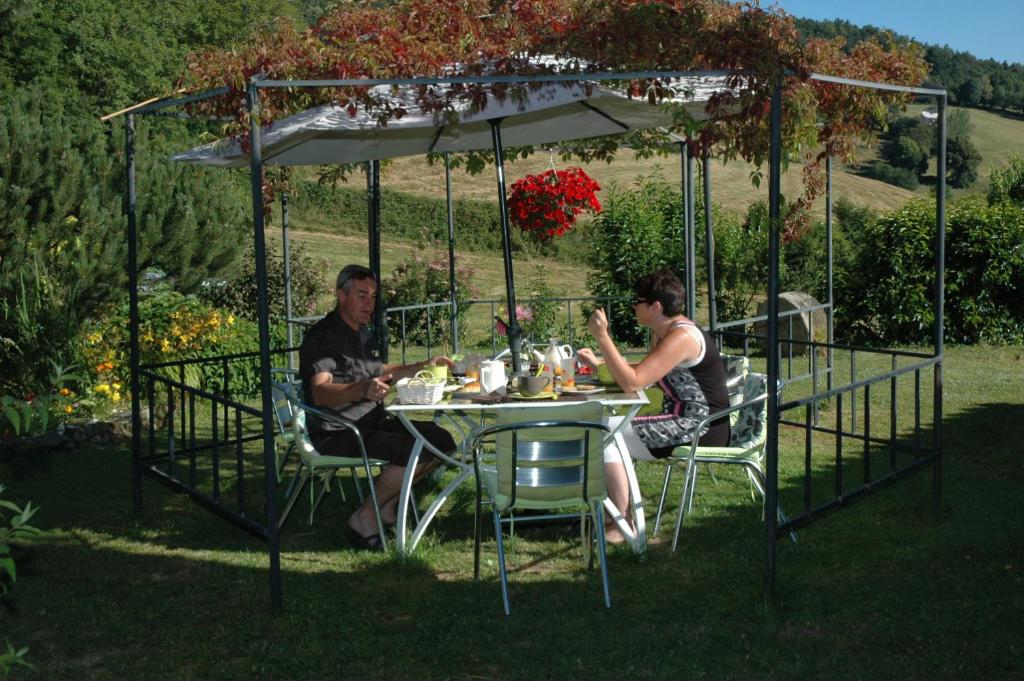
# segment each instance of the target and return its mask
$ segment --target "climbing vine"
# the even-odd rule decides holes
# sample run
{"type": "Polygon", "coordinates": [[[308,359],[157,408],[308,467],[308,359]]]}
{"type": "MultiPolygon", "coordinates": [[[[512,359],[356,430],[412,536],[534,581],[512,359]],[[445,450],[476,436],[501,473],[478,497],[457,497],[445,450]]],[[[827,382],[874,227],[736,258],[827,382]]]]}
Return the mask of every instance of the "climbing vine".
{"type": "MultiPolygon", "coordinates": [[[[644,131],[626,136],[575,141],[560,148],[563,157],[586,161],[611,158],[625,140],[640,154],[663,153],[670,132],[687,136],[692,154],[744,159],[761,167],[768,158],[770,95],[780,82],[784,93],[783,130],[785,157],[804,160],[804,193],[788,204],[786,239],[798,238],[806,226],[806,209],[822,189],[820,161],[828,155],[848,160],[859,140],[869,136],[889,107],[905,103],[905,95],[812,80],[812,72],[911,86],[924,81],[926,67],[920,47],[871,40],[859,44],[847,55],[842,39],[799,41],[794,20],[779,9],[761,7],[759,1],[731,3],[723,0],[514,0],[495,5],[485,0],[407,0],[384,8],[358,3],[341,4],[305,31],[283,21],[240,48],[191,54],[178,85],[194,93],[227,85],[226,95],[191,104],[191,114],[230,118],[226,132],[246,138],[249,123],[244,91],[250,78],[258,74],[267,79],[384,79],[445,76],[526,75],[595,71],[720,70],[729,72],[724,88],[707,102],[708,121],[696,121],[680,106],[675,109],[675,125],[669,131],[644,131]]],[[[264,124],[313,106],[334,102],[353,114],[369,111],[382,126],[409,113],[409,102],[392,99],[390,87],[353,87],[261,89],[260,121],[264,124]]],[[[454,116],[456,103],[484,109],[490,95],[499,99],[526,97],[533,86],[505,83],[418,87],[415,107],[441,117],[454,116]]],[[[667,78],[605,83],[657,104],[673,93],[667,78]]],[[[465,154],[462,160],[470,170],[481,170],[491,154],[482,151],[465,154]]],[[[527,156],[531,147],[510,152],[527,156]]]]}

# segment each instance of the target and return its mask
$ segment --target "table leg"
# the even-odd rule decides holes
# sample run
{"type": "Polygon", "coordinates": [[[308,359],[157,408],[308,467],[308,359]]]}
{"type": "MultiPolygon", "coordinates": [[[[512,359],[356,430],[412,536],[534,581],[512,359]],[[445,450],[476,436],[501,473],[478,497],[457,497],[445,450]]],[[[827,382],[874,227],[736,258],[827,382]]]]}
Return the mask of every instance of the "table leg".
{"type": "Polygon", "coordinates": [[[411,452],[401,488],[397,507],[396,530],[396,549],[400,555],[406,555],[407,523],[407,514],[410,494],[419,457],[424,445],[425,440],[413,428],[411,432],[416,432],[416,442],[411,452]]]}
{"type": "Polygon", "coordinates": [[[433,517],[454,489],[473,473],[472,467],[453,459],[430,443],[418,430],[410,419],[402,411],[395,415],[416,441],[410,455],[399,497],[396,527],[396,547],[400,555],[408,555],[414,550],[433,517]],[[445,463],[457,467],[460,471],[455,480],[447,485],[439,496],[422,516],[413,531],[412,536],[408,536],[407,511],[416,469],[420,454],[425,447],[445,463]]]}
{"type": "Polygon", "coordinates": [[[609,439],[614,439],[618,449],[626,474],[629,487],[629,496],[635,527],[635,531],[631,528],[619,511],[609,499],[604,500],[604,506],[612,520],[624,535],[628,538],[633,549],[638,554],[646,551],[646,525],[641,493],[632,460],[627,453],[625,442],[621,432],[639,411],[642,405],[638,405],[631,408],[618,427],[611,434],[609,439]]]}

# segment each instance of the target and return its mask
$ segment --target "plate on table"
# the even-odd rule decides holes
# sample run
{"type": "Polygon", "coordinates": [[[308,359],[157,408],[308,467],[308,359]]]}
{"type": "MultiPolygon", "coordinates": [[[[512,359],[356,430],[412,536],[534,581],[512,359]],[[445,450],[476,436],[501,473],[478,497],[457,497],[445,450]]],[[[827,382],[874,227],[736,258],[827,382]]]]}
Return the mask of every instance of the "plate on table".
{"type": "Polygon", "coordinates": [[[606,387],[594,384],[577,383],[575,387],[571,388],[562,387],[562,392],[565,394],[590,395],[605,392],[606,387]]]}
{"type": "Polygon", "coordinates": [[[535,395],[528,396],[517,391],[510,394],[510,397],[517,400],[549,400],[557,397],[556,393],[552,391],[543,392],[535,395]]]}

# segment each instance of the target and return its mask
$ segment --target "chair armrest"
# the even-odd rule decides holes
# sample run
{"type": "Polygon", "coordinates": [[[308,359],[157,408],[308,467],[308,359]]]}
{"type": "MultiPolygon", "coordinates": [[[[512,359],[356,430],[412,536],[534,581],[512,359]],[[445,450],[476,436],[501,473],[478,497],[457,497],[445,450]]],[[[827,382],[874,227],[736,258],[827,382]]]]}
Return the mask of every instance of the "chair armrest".
{"type": "Polygon", "coordinates": [[[295,392],[290,385],[273,382],[275,388],[282,391],[294,408],[313,415],[322,420],[336,426],[352,431],[355,435],[362,456],[364,460],[368,459],[362,434],[356,423],[339,415],[335,414],[301,401],[296,397],[295,392]]]}
{"type": "MultiPolygon", "coordinates": [[[[719,411],[709,415],[699,422],[694,432],[698,432],[707,425],[714,421],[721,419],[736,411],[763,402],[767,400],[768,393],[719,411]]],[[[699,438],[693,440],[690,444],[688,460],[692,461],[695,456],[699,438]]]]}

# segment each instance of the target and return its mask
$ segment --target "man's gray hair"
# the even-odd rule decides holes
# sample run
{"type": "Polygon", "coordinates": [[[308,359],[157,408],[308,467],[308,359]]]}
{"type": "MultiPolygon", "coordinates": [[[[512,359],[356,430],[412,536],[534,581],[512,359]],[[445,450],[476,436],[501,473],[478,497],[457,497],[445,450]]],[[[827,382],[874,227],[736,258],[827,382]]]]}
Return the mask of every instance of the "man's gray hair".
{"type": "Polygon", "coordinates": [[[372,278],[376,282],[377,278],[374,272],[367,267],[356,264],[348,264],[340,270],[337,277],[336,284],[336,288],[343,289],[347,291],[350,287],[351,281],[355,279],[359,280],[368,278],[372,278]]]}

